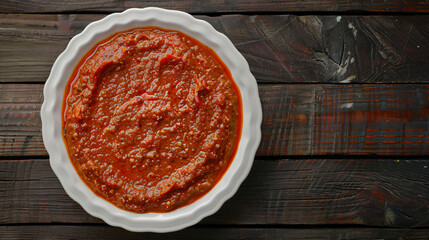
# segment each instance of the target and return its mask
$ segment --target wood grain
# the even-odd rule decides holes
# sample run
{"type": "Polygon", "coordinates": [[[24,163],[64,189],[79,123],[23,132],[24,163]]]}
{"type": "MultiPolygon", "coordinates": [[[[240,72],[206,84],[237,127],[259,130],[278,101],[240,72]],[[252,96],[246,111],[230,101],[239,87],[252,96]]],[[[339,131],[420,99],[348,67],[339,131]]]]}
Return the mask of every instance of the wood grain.
{"type": "MultiPolygon", "coordinates": [[[[415,83],[429,82],[429,57],[429,15],[401,16],[314,16],[268,15],[245,16],[241,15],[223,15],[218,17],[196,16],[209,22],[219,31],[227,35],[248,61],[252,72],[259,82],[284,83],[415,83]]],[[[106,15],[81,14],[73,15],[10,15],[2,14],[0,18],[0,82],[44,82],[47,78],[54,61],[65,48],[69,40],[78,33],[90,22],[100,19],[106,15]]]]}
{"type": "MultiPolygon", "coordinates": [[[[429,114],[429,85],[331,85],[327,84],[317,85],[310,84],[272,85],[260,84],[259,89],[263,110],[262,139],[257,155],[262,156],[313,155],[322,155],[345,154],[350,155],[425,156],[429,155],[429,130],[428,126],[429,114]]],[[[0,84],[0,156],[42,156],[47,155],[42,142],[40,112],[43,84],[0,84]]]]}
{"type": "MultiPolygon", "coordinates": [[[[429,193],[427,185],[429,178],[429,160],[376,160],[372,159],[344,160],[323,159],[311,160],[289,160],[285,159],[273,160],[260,160],[256,159],[250,174],[234,197],[225,204],[218,213],[203,220],[201,224],[315,224],[350,224],[391,227],[429,227],[429,193]]],[[[48,160],[44,159],[37,160],[0,160],[0,224],[43,223],[101,223],[102,221],[90,216],[76,203],[67,196],[50,167],[48,160]]]]}
{"type": "Polygon", "coordinates": [[[214,228],[206,227],[195,227],[186,229],[178,232],[162,234],[148,233],[133,233],[119,228],[115,228],[107,226],[83,226],[41,225],[39,226],[0,226],[0,231],[3,234],[2,239],[20,239],[24,240],[29,239],[104,239],[108,240],[151,239],[160,239],[164,240],[177,239],[205,239],[209,240],[220,239],[295,239],[361,239],[427,239],[429,232],[427,229],[391,229],[357,228],[340,228],[336,229],[318,228],[305,229],[299,228],[239,228],[241,227],[234,228],[218,227],[214,228]]]}
{"type": "Polygon", "coordinates": [[[204,1],[190,0],[180,1],[176,0],[162,1],[145,0],[141,1],[133,0],[129,1],[121,0],[107,0],[87,1],[79,0],[69,1],[64,3],[51,0],[34,0],[30,1],[8,0],[4,0],[0,6],[0,12],[7,13],[41,13],[52,12],[56,13],[61,12],[111,12],[122,11],[134,7],[161,7],[171,9],[186,11],[192,13],[213,13],[220,12],[224,13],[235,12],[239,12],[243,13],[248,12],[297,12],[318,11],[322,12],[341,11],[361,11],[384,12],[429,12],[429,7],[427,2],[418,0],[398,1],[394,0],[388,1],[374,0],[369,3],[365,1],[342,0],[338,1],[326,0],[309,1],[301,0],[276,0],[266,1],[254,0],[226,1],[222,0],[218,1],[204,1]]]}
{"type": "Polygon", "coordinates": [[[26,85],[0,84],[0,156],[14,156],[37,155],[47,155],[46,151],[44,147],[41,132],[40,108],[43,101],[43,85],[26,85]]]}

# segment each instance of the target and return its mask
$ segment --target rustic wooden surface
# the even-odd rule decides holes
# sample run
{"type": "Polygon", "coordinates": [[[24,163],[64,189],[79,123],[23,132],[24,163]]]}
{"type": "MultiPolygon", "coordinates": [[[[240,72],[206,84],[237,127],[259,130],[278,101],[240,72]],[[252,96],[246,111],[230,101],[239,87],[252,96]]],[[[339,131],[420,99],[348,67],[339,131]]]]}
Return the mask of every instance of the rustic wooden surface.
{"type": "MultiPolygon", "coordinates": [[[[386,227],[429,227],[428,205],[429,193],[426,186],[429,181],[428,167],[429,162],[424,160],[360,159],[303,159],[293,160],[289,159],[267,160],[256,159],[250,175],[238,192],[236,196],[225,204],[219,212],[201,222],[201,225],[212,224],[251,225],[278,224],[290,225],[317,224],[349,224],[386,227]]],[[[0,160],[0,209],[0,224],[57,223],[76,223],[83,224],[102,223],[101,220],[91,217],[76,203],[67,196],[50,167],[47,159],[28,159],[24,160],[0,160]]]]}
{"type": "Polygon", "coordinates": [[[267,1],[255,0],[232,0],[228,1],[222,0],[210,1],[188,0],[157,1],[151,0],[101,0],[93,1],[77,0],[66,2],[61,2],[53,0],[34,0],[30,1],[10,0],[3,0],[0,6],[0,12],[9,13],[72,12],[103,12],[122,11],[132,7],[160,7],[179,10],[194,13],[203,13],[207,14],[237,12],[295,12],[318,11],[324,12],[341,11],[361,11],[384,12],[429,12],[428,2],[420,0],[410,0],[406,1],[396,0],[389,1],[383,0],[372,0],[370,4],[365,1],[349,0],[318,0],[314,1],[298,0],[271,0],[267,1]]]}
{"type": "Polygon", "coordinates": [[[50,0],[17,1],[5,0],[0,3],[0,239],[259,239],[429,239],[429,15],[429,3],[425,1],[325,1],[281,0],[259,1],[254,0],[234,1],[135,1],[111,0],[58,2],[50,0]],[[109,226],[99,219],[90,216],[76,203],[68,197],[51,169],[41,135],[40,107],[43,100],[43,85],[56,58],[65,48],[69,40],[84,29],[86,25],[111,13],[129,8],[157,6],[186,11],[209,22],[219,31],[227,35],[247,60],[257,80],[264,113],[262,139],[252,171],[235,196],[216,213],[195,226],[175,233],[163,234],[133,233],[109,226]]]}
{"type": "MultiPolygon", "coordinates": [[[[223,15],[217,17],[197,16],[212,24],[217,30],[226,34],[249,62],[251,70],[260,83],[415,83],[429,82],[429,58],[429,22],[427,17],[419,15],[405,16],[322,16],[264,15],[223,15]]],[[[81,32],[89,22],[101,19],[104,15],[75,14],[71,15],[16,15],[0,14],[0,82],[44,82],[47,78],[51,67],[56,58],[65,48],[70,38],[81,32]]]]}
{"type": "Polygon", "coordinates": [[[381,229],[365,228],[341,228],[337,229],[315,228],[308,229],[296,228],[240,228],[238,227],[234,229],[222,227],[192,227],[175,233],[167,234],[139,233],[133,233],[117,228],[102,226],[76,226],[50,225],[48,226],[40,225],[38,226],[24,226],[20,227],[14,226],[0,226],[0,230],[3,234],[2,239],[70,239],[70,235],[78,239],[102,239],[113,240],[144,239],[160,239],[164,240],[189,239],[203,239],[212,240],[219,239],[223,240],[228,239],[241,239],[245,240],[252,239],[313,239],[317,240],[322,239],[421,239],[427,239],[429,231],[425,229],[393,229],[385,228],[381,229]]]}
{"type": "MultiPolygon", "coordinates": [[[[262,138],[257,155],[262,156],[319,155],[367,155],[398,156],[416,156],[429,155],[429,85],[425,84],[415,85],[389,85],[311,84],[260,84],[259,89],[263,110],[262,138]]],[[[40,109],[43,99],[43,84],[0,84],[0,152],[0,156],[43,156],[48,155],[43,145],[41,133],[40,109]]]]}

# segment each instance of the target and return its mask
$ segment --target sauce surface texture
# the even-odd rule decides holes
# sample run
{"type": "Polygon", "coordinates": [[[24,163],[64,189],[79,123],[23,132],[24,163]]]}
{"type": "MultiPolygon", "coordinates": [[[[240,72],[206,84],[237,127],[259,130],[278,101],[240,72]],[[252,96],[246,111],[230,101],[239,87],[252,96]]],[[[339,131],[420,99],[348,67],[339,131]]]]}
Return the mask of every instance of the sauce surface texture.
{"type": "Polygon", "coordinates": [[[150,27],[133,29],[115,34],[93,47],[81,60],[70,79],[65,93],[63,109],[63,134],[70,158],[79,175],[94,192],[120,208],[137,213],[154,212],[168,212],[193,202],[212,189],[226,171],[235,154],[241,133],[242,114],[240,93],[226,67],[213,51],[192,38],[179,32],[150,27]]]}

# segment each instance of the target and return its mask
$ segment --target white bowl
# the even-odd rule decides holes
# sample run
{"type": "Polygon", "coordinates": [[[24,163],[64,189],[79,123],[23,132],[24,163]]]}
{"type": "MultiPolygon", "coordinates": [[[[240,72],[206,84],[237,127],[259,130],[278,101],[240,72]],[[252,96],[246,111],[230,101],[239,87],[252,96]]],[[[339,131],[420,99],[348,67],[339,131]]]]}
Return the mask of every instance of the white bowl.
{"type": "Polygon", "coordinates": [[[50,156],[51,166],[68,195],[82,206],[91,215],[102,219],[108,224],[121,227],[131,231],[137,231],[166,232],[179,230],[197,223],[203,218],[216,212],[226,200],[233,196],[242,182],[250,171],[261,136],[260,126],[262,119],[262,111],[256,81],[249,69],[248,63],[226,36],[218,32],[207,22],[196,19],[187,13],[157,8],[145,8],[143,9],[130,9],[120,13],[112,14],[87,26],[82,33],[75,36],[61,55],[56,59],[44,88],[44,101],[41,110],[43,141],[50,156]],[[62,136],[61,115],[62,102],[65,88],[74,68],[83,56],[87,52],[98,42],[117,32],[133,28],[147,26],[153,26],[180,31],[198,40],[202,43],[213,49],[228,67],[241,93],[243,114],[242,133],[237,153],[229,168],[216,186],[200,199],[191,204],[167,213],[149,213],[139,214],[120,209],[109,202],[95,195],[80,178],[69,159],[62,136]]]}

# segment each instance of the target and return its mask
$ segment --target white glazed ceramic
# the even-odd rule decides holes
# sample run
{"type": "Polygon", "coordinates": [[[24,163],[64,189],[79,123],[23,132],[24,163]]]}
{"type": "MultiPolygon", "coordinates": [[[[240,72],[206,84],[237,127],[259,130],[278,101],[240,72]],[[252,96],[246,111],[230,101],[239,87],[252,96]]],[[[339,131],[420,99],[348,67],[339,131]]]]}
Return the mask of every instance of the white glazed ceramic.
{"type": "Polygon", "coordinates": [[[51,166],[68,195],[82,206],[91,215],[102,219],[108,224],[121,227],[131,231],[169,232],[179,230],[197,223],[203,218],[216,212],[224,202],[233,196],[249,172],[261,137],[260,127],[262,119],[262,111],[256,81],[249,69],[248,63],[226,36],[218,32],[207,22],[196,19],[187,13],[156,8],[145,8],[143,9],[130,9],[120,13],[112,14],[87,26],[82,33],[75,36],[61,55],[56,60],[44,88],[44,101],[41,110],[43,141],[50,156],[51,166]],[[215,51],[227,66],[240,90],[243,104],[243,123],[241,139],[235,158],[220,182],[210,191],[196,202],[168,213],[150,213],[138,214],[123,210],[95,195],[79,177],[68,157],[61,130],[61,110],[64,92],[65,88],[74,68],[83,56],[87,52],[98,42],[117,32],[133,28],[147,26],[153,26],[180,31],[198,40],[215,51]]]}

